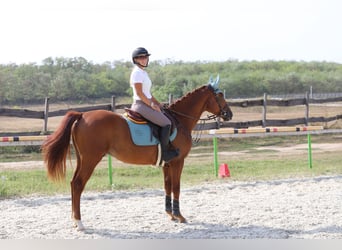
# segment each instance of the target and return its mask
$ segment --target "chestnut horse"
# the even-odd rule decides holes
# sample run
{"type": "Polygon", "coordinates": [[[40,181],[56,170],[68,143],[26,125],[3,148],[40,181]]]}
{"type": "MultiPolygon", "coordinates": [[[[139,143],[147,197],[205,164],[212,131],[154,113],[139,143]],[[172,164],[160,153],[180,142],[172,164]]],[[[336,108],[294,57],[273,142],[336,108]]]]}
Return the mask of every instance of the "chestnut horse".
{"type": "MultiPolygon", "coordinates": [[[[67,155],[70,154],[70,139],[71,137],[76,152],[77,164],[71,183],[72,215],[76,226],[80,230],[84,229],[81,219],[80,205],[81,195],[87,182],[91,176],[96,166],[107,153],[121,161],[126,163],[146,165],[155,164],[157,157],[157,146],[138,146],[133,143],[127,122],[122,115],[104,110],[82,112],[69,111],[64,117],[56,131],[46,139],[42,146],[42,150],[47,168],[49,180],[58,181],[65,180],[67,155]]],[[[187,222],[181,214],[179,206],[180,186],[180,180],[185,158],[188,154],[192,145],[191,132],[205,110],[225,120],[232,119],[232,113],[218,87],[218,77],[215,82],[211,80],[209,84],[196,89],[169,106],[169,110],[177,121],[177,135],[172,144],[179,149],[179,155],[163,166],[165,197],[165,211],[172,219],[181,222],[187,222]]]]}

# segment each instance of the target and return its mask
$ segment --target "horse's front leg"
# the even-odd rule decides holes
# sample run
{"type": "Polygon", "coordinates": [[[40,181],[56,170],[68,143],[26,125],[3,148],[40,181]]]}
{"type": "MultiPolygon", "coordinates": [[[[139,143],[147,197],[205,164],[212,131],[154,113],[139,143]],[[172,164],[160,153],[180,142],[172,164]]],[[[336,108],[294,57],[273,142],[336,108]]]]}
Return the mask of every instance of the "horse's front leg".
{"type": "Polygon", "coordinates": [[[168,164],[165,164],[164,168],[163,166],[164,181],[165,199],[165,210],[167,214],[168,215],[169,215],[171,220],[176,220],[172,213],[172,184],[171,179],[170,168],[168,164]]]}
{"type": "Polygon", "coordinates": [[[181,223],[185,223],[187,222],[185,218],[182,215],[180,211],[179,194],[180,196],[180,184],[173,186],[173,193],[172,210],[172,214],[173,218],[177,220],[181,223]]]}
{"type": "Polygon", "coordinates": [[[180,211],[179,199],[180,193],[180,181],[184,160],[179,161],[171,162],[170,162],[166,168],[164,166],[164,176],[165,194],[166,192],[165,201],[165,206],[167,214],[171,217],[172,220],[177,220],[182,223],[186,223],[186,220],[182,215],[180,211]],[[171,203],[171,200],[171,193],[173,193],[173,199],[171,203]]]}

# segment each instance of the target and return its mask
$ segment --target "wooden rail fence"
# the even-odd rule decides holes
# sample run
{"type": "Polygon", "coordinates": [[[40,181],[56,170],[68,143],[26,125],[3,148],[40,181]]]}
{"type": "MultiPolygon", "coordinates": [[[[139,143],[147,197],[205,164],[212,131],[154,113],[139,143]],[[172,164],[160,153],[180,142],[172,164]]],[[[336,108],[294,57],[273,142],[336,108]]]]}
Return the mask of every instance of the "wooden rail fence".
{"type": "MultiPolygon", "coordinates": [[[[338,97],[321,99],[316,99],[310,98],[307,92],[304,98],[283,99],[275,98],[268,98],[266,94],[264,94],[263,98],[257,99],[235,100],[228,100],[230,106],[234,107],[245,107],[243,108],[258,106],[262,106],[262,116],[260,120],[256,120],[239,122],[224,122],[217,120],[217,121],[204,124],[197,124],[194,130],[205,130],[223,128],[245,128],[263,126],[261,127],[272,126],[277,127],[282,126],[309,125],[309,123],[326,122],[342,119],[342,109],[340,114],[330,117],[310,117],[309,112],[310,108],[310,104],[317,104],[342,102],[342,97],[338,97]],[[267,107],[272,106],[279,106],[284,107],[297,106],[299,105],[305,105],[305,113],[302,117],[284,120],[282,119],[267,119],[267,107]]],[[[115,100],[115,96],[113,96],[110,104],[82,107],[76,107],[54,111],[49,111],[49,98],[45,99],[44,111],[36,111],[25,109],[16,109],[0,108],[0,116],[27,118],[40,119],[44,120],[43,129],[42,131],[31,132],[27,133],[0,133],[0,136],[11,136],[12,134],[19,135],[28,135],[49,134],[48,128],[48,118],[65,115],[68,111],[73,110],[83,112],[93,110],[110,110],[114,112],[119,109],[123,109],[130,106],[132,104],[122,104],[116,105],[115,100]]],[[[168,98],[171,102],[172,97],[168,98]]]]}

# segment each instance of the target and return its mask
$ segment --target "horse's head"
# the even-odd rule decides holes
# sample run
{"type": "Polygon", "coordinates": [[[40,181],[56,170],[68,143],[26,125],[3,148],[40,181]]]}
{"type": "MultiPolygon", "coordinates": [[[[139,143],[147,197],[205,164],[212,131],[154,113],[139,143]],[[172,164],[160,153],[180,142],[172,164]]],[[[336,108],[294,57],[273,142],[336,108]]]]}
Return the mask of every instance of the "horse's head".
{"type": "Polygon", "coordinates": [[[222,92],[219,88],[219,76],[217,76],[217,77],[214,81],[210,76],[208,87],[212,92],[214,97],[210,99],[207,104],[207,111],[211,112],[211,113],[216,115],[226,121],[231,120],[233,116],[233,114],[231,110],[226,101],[222,92]]]}

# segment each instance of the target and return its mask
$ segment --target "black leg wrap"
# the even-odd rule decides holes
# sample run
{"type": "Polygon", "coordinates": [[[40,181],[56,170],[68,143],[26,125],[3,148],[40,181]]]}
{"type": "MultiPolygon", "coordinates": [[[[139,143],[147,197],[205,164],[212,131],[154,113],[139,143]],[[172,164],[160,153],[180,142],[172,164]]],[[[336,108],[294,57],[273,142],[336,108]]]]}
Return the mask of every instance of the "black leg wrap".
{"type": "Polygon", "coordinates": [[[171,196],[165,196],[165,211],[168,212],[172,212],[172,209],[171,196]]]}
{"type": "Polygon", "coordinates": [[[177,216],[181,215],[180,213],[179,202],[178,200],[173,199],[173,215],[177,216]]]}

